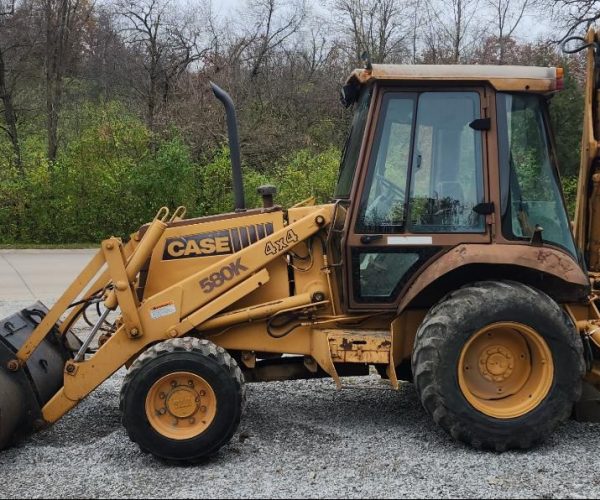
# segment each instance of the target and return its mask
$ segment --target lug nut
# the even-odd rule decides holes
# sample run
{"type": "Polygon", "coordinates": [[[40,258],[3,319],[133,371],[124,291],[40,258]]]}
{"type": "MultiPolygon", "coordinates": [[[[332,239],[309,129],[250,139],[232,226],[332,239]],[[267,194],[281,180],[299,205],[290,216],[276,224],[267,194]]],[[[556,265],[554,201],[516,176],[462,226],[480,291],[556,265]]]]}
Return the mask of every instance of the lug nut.
{"type": "Polygon", "coordinates": [[[206,392],[204,390],[200,390],[202,391],[199,391],[199,395],[202,397],[206,395],[206,392]]]}
{"type": "Polygon", "coordinates": [[[165,399],[166,398],[166,394],[163,392],[162,391],[159,395],[160,400],[161,399],[165,399]]]}
{"type": "Polygon", "coordinates": [[[205,413],[207,411],[207,407],[205,406],[201,406],[199,410],[201,411],[199,412],[205,413]]]}
{"type": "Polygon", "coordinates": [[[190,387],[194,387],[194,382],[192,380],[188,380],[188,384],[190,387]]]}
{"type": "Polygon", "coordinates": [[[176,381],[172,381],[171,384],[171,385],[173,388],[177,387],[177,383],[176,381]]]}
{"type": "Polygon", "coordinates": [[[190,424],[194,424],[195,423],[195,419],[196,418],[193,417],[189,418],[189,422],[190,424]]]}

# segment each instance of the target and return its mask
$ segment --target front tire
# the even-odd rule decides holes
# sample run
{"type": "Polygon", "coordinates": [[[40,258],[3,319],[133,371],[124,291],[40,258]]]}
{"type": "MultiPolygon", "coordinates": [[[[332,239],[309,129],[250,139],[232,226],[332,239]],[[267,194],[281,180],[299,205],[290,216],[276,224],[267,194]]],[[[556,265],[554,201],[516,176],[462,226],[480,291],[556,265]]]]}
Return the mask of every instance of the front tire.
{"type": "Polygon", "coordinates": [[[188,337],[165,341],[153,346],[143,353],[131,366],[124,381],[121,393],[121,404],[122,420],[131,440],[137,443],[143,451],[147,451],[160,458],[177,461],[194,462],[213,455],[231,439],[239,424],[245,399],[245,391],[243,375],[236,362],[225,350],[206,340],[188,337]]]}
{"type": "Polygon", "coordinates": [[[543,441],[559,424],[567,419],[580,395],[584,365],[581,341],[570,319],[552,299],[542,292],[521,283],[505,281],[495,282],[474,283],[449,294],[430,310],[417,332],[412,360],[415,384],[423,406],[439,425],[456,439],[476,447],[501,451],[514,448],[526,449],[543,441]]]}

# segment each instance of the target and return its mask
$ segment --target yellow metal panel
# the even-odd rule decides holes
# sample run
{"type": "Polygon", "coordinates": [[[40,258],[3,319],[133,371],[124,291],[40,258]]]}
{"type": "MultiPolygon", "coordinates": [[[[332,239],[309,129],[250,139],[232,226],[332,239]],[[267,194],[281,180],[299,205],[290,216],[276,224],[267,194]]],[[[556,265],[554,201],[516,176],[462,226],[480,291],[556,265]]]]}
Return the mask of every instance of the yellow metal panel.
{"type": "MultiPolygon", "coordinates": [[[[319,230],[330,218],[333,206],[327,205],[321,207],[308,216],[233,254],[227,255],[211,265],[201,269],[174,285],[182,288],[183,293],[181,309],[178,313],[182,318],[214,299],[238,283],[247,278],[252,271],[263,267],[283,254],[296,242],[307,238],[319,230]]],[[[172,286],[165,289],[146,299],[140,309],[140,315],[144,330],[148,330],[149,312],[151,308],[169,299],[172,286]]]]}
{"type": "MultiPolygon", "coordinates": [[[[123,325],[88,360],[78,363],[70,361],[65,366],[64,388],[43,407],[43,412],[48,421],[56,420],[129,360],[150,344],[161,340],[171,333],[165,326],[169,322],[177,328],[180,321],[196,311],[192,324],[203,321],[239,299],[240,293],[226,293],[250,277],[249,283],[258,284],[266,279],[268,271],[261,271],[268,263],[280,257],[300,240],[308,238],[328,223],[333,206],[329,205],[321,207],[312,214],[286,227],[234,254],[226,256],[220,261],[188,277],[147,299],[139,309],[144,336],[129,338],[123,325]],[[168,314],[156,313],[156,308],[168,302],[168,314]],[[214,301],[213,307],[204,307],[214,301]]],[[[326,337],[324,342],[314,342],[318,356],[336,379],[335,369],[327,364],[329,350],[326,337]]],[[[131,314],[132,304],[120,304],[124,314],[131,314]]],[[[94,269],[82,286],[91,280],[98,270],[94,269]]],[[[104,260],[101,251],[97,259],[98,268],[104,260]]],[[[77,281],[68,291],[80,293],[79,289],[75,290],[77,281]]],[[[86,269],[89,275],[92,266],[86,269]]]]}
{"type": "Polygon", "coordinates": [[[227,350],[252,351],[305,355],[311,355],[311,328],[307,326],[303,326],[296,329],[286,336],[278,339],[267,335],[265,321],[256,321],[229,328],[222,332],[217,332],[207,335],[207,338],[227,350]]]}
{"type": "Polygon", "coordinates": [[[196,330],[203,331],[212,330],[238,324],[250,322],[266,318],[280,311],[305,305],[311,305],[311,295],[307,293],[282,299],[227,312],[202,323],[196,330]]]}
{"type": "MultiPolygon", "coordinates": [[[[121,310],[121,318],[128,334],[134,337],[142,334],[140,319],[138,313],[138,302],[130,278],[126,269],[126,259],[119,241],[115,237],[102,242],[102,248],[108,267],[110,276],[115,288],[111,293],[114,298],[114,308],[117,304],[117,300],[121,310]]],[[[105,305],[109,302],[111,297],[105,301],[105,305]]]]}
{"type": "MultiPolygon", "coordinates": [[[[276,232],[284,227],[283,213],[279,211],[269,212],[232,217],[195,219],[186,224],[179,224],[168,227],[154,248],[151,258],[144,296],[149,297],[201,270],[210,266],[224,258],[226,254],[218,253],[215,238],[223,238],[222,233],[228,233],[227,240],[219,240],[221,251],[235,250],[234,243],[231,239],[234,235],[241,245],[242,234],[249,239],[248,228],[254,227],[255,233],[259,229],[267,231],[266,225],[272,225],[272,231],[276,232]],[[186,247],[181,247],[182,238],[200,237],[195,243],[189,243],[188,255],[185,255],[186,247]],[[165,258],[166,251],[168,257],[169,245],[175,245],[176,258],[165,258]]],[[[281,258],[269,264],[271,280],[267,286],[261,288],[254,293],[259,299],[252,298],[250,303],[261,303],[289,295],[287,283],[287,268],[285,260],[281,258]]]]}
{"type": "Polygon", "coordinates": [[[391,347],[391,335],[389,331],[335,330],[331,330],[327,332],[333,362],[381,364],[389,364],[391,347]]]}
{"type": "Polygon", "coordinates": [[[236,302],[242,297],[261,287],[269,281],[269,275],[266,269],[262,269],[235,287],[219,296],[202,308],[190,315],[177,326],[177,330],[180,334],[184,333],[201,324],[208,319],[217,314],[227,307],[236,302]]]}
{"type": "Polygon", "coordinates": [[[464,81],[488,82],[498,90],[505,90],[546,93],[557,90],[556,68],[552,67],[517,66],[505,65],[501,66],[495,65],[409,65],[387,64],[373,64],[371,69],[357,69],[349,76],[348,81],[356,81],[362,84],[373,80],[404,81],[412,82],[423,81],[466,82],[464,81]]]}
{"type": "MultiPolygon", "coordinates": [[[[339,295],[335,284],[331,285],[328,280],[330,276],[330,270],[327,266],[327,262],[324,258],[322,244],[319,239],[314,238],[311,243],[311,247],[308,249],[308,241],[302,241],[292,248],[292,251],[303,257],[311,255],[313,258],[308,261],[300,259],[292,259],[294,276],[295,294],[322,292],[333,304],[337,297],[331,295],[339,295]]],[[[316,207],[309,206],[289,209],[288,214],[289,221],[292,223],[314,212],[316,207]]],[[[326,312],[335,314],[335,311],[329,306],[326,312]]]]}
{"type": "MultiPolygon", "coordinates": [[[[588,199],[588,188],[590,181],[592,163],[598,152],[598,146],[596,132],[599,124],[594,123],[594,101],[599,104],[600,100],[594,88],[595,84],[595,68],[594,49],[591,45],[587,50],[586,60],[587,60],[585,88],[583,126],[580,154],[580,168],[579,172],[574,225],[574,233],[576,244],[584,253],[590,251],[590,258],[594,259],[594,266],[590,270],[595,271],[599,270],[597,263],[598,242],[594,241],[594,251],[589,246],[593,238],[590,233],[596,226],[600,226],[596,221],[598,214],[598,194],[597,182],[594,183],[594,193],[592,200],[588,199]],[[594,206],[589,205],[595,199],[594,206]]],[[[590,28],[586,38],[587,42],[594,42],[596,35],[594,29],[590,28]]],[[[596,241],[600,237],[595,235],[596,241]]]]}
{"type": "Polygon", "coordinates": [[[329,341],[328,330],[312,330],[311,335],[311,354],[314,359],[324,371],[330,375],[334,380],[338,389],[341,389],[341,381],[332,359],[329,341]]]}

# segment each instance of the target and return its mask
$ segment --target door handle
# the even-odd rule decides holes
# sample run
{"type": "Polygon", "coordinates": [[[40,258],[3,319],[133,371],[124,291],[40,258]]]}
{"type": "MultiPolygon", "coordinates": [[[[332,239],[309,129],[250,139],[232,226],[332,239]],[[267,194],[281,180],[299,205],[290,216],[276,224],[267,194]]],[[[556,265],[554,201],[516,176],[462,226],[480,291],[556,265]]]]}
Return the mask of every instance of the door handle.
{"type": "Polygon", "coordinates": [[[360,239],[361,243],[366,244],[373,243],[371,242],[377,241],[383,238],[383,235],[362,235],[360,239]]]}

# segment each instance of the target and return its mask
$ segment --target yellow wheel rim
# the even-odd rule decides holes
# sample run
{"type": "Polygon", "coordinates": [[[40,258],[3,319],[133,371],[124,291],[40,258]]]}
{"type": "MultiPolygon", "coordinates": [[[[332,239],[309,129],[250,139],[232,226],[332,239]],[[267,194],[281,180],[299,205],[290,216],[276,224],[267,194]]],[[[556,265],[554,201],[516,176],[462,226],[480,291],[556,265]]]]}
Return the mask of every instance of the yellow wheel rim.
{"type": "Polygon", "coordinates": [[[163,377],[153,384],[147,395],[145,407],[147,418],[154,429],[162,435],[168,438],[178,440],[191,439],[201,434],[210,426],[216,415],[217,405],[216,397],[212,388],[205,379],[191,372],[174,372],[163,377]]]}
{"type": "Polygon", "coordinates": [[[554,369],[551,351],[543,338],[533,329],[523,324],[512,322],[500,322],[489,325],[475,333],[464,346],[461,352],[458,368],[458,377],[460,389],[467,400],[475,409],[488,416],[500,419],[517,418],[535,409],[544,399],[550,390],[553,381],[554,369]]]}

